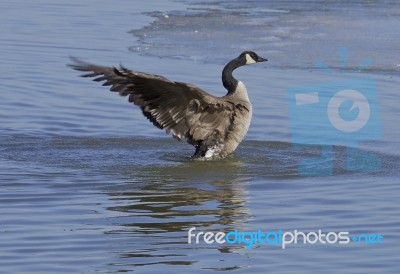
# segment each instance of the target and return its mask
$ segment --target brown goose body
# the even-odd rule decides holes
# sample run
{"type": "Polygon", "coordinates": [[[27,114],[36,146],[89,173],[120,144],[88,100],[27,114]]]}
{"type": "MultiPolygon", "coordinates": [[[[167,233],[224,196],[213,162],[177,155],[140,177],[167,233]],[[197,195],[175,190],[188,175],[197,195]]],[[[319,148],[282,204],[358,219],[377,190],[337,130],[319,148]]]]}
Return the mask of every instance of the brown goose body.
{"type": "Polygon", "coordinates": [[[124,67],[107,67],[90,64],[73,58],[73,63],[69,65],[76,70],[86,72],[82,77],[95,77],[93,81],[104,82],[102,86],[111,86],[110,90],[118,93],[122,96],[128,96],[128,100],[141,108],[144,115],[157,127],[172,133],[173,137],[179,140],[186,139],[188,143],[195,147],[194,157],[215,158],[222,158],[232,153],[243,139],[249,127],[252,115],[252,107],[248,97],[247,90],[243,83],[235,79],[232,75],[233,70],[244,65],[267,61],[253,52],[246,51],[226,65],[222,74],[223,85],[229,91],[224,97],[217,97],[210,94],[192,84],[173,81],[161,76],[130,70],[124,67]]]}

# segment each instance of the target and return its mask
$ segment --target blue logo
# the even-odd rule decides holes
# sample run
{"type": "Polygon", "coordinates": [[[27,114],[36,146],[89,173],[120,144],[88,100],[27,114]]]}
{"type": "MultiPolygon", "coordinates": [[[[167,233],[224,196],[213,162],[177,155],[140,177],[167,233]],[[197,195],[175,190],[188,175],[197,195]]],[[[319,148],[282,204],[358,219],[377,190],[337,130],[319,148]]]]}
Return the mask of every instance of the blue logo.
{"type": "Polygon", "coordinates": [[[198,244],[202,243],[209,244],[217,244],[221,245],[225,244],[234,245],[244,245],[246,249],[250,249],[255,245],[272,245],[279,246],[283,249],[290,245],[305,244],[324,244],[336,244],[347,245],[351,243],[351,242],[361,244],[384,244],[384,236],[379,233],[367,234],[357,234],[352,237],[348,231],[333,232],[335,231],[324,232],[320,229],[316,231],[303,232],[296,229],[292,231],[272,230],[264,233],[261,229],[254,231],[240,231],[236,230],[227,232],[217,231],[219,232],[206,231],[208,232],[200,231],[196,232],[196,227],[191,227],[188,231],[187,236],[188,240],[188,244],[198,244]]]}
{"type": "MultiPolygon", "coordinates": [[[[369,140],[378,140],[381,136],[381,124],[376,83],[375,79],[367,78],[355,78],[346,76],[334,82],[318,83],[305,86],[292,87],[287,90],[287,95],[292,137],[293,144],[301,149],[320,147],[319,157],[306,158],[299,163],[299,175],[331,175],[333,171],[333,145],[347,146],[347,161],[346,166],[347,170],[354,171],[374,172],[380,170],[380,159],[374,154],[356,149],[358,142],[369,140]]],[[[316,62],[318,67],[331,74],[339,76],[344,74],[337,74],[321,62],[316,62]]],[[[341,49],[340,54],[342,66],[346,64],[347,53],[346,49],[341,49]]],[[[365,61],[357,71],[361,71],[370,61],[365,61]]]]}

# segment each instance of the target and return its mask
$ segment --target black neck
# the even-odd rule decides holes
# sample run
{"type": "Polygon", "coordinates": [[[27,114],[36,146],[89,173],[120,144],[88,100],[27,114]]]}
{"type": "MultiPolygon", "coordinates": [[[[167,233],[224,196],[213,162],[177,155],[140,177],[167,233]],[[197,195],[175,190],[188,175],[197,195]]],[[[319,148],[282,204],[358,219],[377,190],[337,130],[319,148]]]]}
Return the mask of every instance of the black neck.
{"type": "Polygon", "coordinates": [[[243,65],[241,63],[239,59],[234,59],[228,63],[224,68],[222,72],[222,78],[223,86],[228,90],[228,94],[230,94],[234,92],[235,91],[238,84],[238,80],[234,78],[232,74],[235,69],[243,65]]]}

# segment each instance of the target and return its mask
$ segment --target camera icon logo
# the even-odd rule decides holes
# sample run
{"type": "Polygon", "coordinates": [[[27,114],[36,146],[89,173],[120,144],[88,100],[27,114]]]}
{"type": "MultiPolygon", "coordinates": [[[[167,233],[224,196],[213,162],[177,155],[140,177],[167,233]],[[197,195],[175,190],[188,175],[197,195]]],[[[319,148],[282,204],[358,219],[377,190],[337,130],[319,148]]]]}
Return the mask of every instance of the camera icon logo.
{"type": "Polygon", "coordinates": [[[318,147],[322,149],[319,157],[306,158],[299,162],[299,173],[306,175],[331,175],[333,171],[333,146],[345,146],[347,150],[347,170],[372,172],[380,170],[380,159],[375,155],[369,152],[358,150],[356,147],[360,141],[375,140],[381,138],[381,123],[376,84],[375,79],[365,78],[347,78],[334,82],[329,82],[289,88],[286,93],[288,101],[290,123],[293,143],[304,149],[318,147]]]}

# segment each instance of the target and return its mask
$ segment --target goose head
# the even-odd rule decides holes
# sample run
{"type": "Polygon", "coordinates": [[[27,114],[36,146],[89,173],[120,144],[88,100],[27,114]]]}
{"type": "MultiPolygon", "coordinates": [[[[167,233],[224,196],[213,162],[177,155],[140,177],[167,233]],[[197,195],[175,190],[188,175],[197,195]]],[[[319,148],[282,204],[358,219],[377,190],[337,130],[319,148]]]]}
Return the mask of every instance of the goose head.
{"type": "Polygon", "coordinates": [[[244,51],[236,58],[230,61],[224,68],[222,72],[222,80],[224,87],[228,90],[228,94],[234,93],[236,90],[239,83],[239,81],[238,80],[234,78],[232,74],[234,70],[240,67],[245,65],[258,63],[262,62],[267,61],[267,59],[259,56],[254,52],[252,51],[244,51]]]}
{"type": "Polygon", "coordinates": [[[268,61],[267,59],[260,56],[255,53],[256,52],[250,51],[243,51],[237,58],[241,65],[255,64],[256,63],[268,61]]]}

